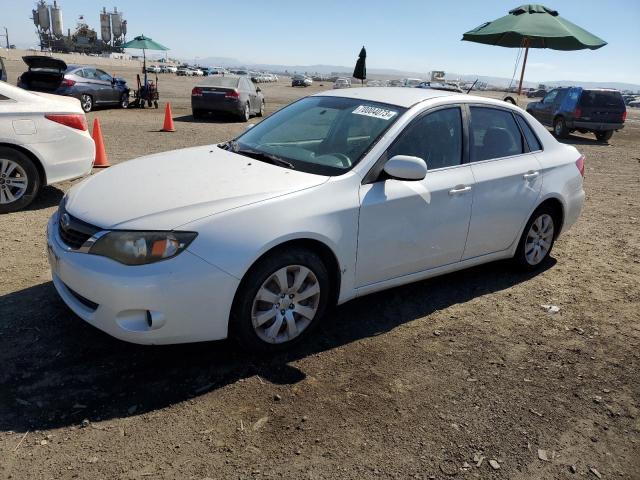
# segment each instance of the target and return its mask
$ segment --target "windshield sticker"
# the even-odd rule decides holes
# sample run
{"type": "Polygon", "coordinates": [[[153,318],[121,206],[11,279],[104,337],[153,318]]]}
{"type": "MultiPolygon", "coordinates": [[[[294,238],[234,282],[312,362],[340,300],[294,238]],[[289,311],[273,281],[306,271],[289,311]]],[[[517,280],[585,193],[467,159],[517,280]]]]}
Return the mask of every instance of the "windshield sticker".
{"type": "Polygon", "coordinates": [[[352,113],[354,114],[363,115],[376,118],[385,120],[389,120],[395,116],[399,112],[395,111],[372,106],[360,105],[352,113]]]}

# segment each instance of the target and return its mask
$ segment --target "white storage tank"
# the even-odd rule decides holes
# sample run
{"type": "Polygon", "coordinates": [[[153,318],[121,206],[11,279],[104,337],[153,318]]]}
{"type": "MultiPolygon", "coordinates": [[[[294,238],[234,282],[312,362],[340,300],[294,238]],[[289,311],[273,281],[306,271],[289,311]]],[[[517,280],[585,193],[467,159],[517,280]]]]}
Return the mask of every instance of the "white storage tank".
{"type": "Polygon", "coordinates": [[[58,3],[54,0],[53,6],[51,8],[51,22],[52,30],[53,34],[57,37],[63,37],[64,33],[63,21],[61,9],[57,4],[58,3]]]}
{"type": "Polygon", "coordinates": [[[38,2],[37,8],[38,20],[40,28],[44,31],[50,31],[50,24],[51,26],[49,8],[44,1],[38,2]]]}
{"type": "Polygon", "coordinates": [[[114,12],[110,14],[111,16],[111,22],[114,39],[119,39],[123,35],[122,30],[122,13],[117,11],[117,8],[114,8],[114,12]]]}
{"type": "Polygon", "coordinates": [[[100,19],[101,37],[105,43],[109,43],[111,40],[111,31],[110,18],[110,14],[106,12],[106,8],[103,6],[103,11],[100,15],[100,19]]]}

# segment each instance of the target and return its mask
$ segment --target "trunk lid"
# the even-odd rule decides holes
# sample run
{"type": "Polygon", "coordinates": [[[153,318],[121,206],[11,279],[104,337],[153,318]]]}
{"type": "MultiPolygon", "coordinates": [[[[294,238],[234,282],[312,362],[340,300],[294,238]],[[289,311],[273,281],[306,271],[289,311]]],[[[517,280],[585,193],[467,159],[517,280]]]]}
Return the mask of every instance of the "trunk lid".
{"type": "Polygon", "coordinates": [[[60,73],[64,72],[67,68],[67,64],[62,60],[56,58],[45,56],[35,55],[30,56],[22,56],[23,61],[27,64],[29,70],[36,69],[51,70],[56,71],[60,73]]]}

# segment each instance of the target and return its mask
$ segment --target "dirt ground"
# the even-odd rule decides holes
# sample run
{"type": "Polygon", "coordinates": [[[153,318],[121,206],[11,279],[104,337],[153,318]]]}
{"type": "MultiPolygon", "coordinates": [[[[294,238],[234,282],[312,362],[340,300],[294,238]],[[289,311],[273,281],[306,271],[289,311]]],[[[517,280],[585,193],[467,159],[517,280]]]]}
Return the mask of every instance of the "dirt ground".
{"type": "MultiPolygon", "coordinates": [[[[0,216],[0,479],[122,479],[336,478],[503,479],[640,479],[640,114],[631,110],[626,128],[613,136],[610,145],[597,143],[592,136],[573,135],[568,141],[586,155],[586,206],[580,221],[558,241],[547,269],[535,275],[516,274],[506,262],[499,262],[350,301],[330,314],[316,336],[289,353],[265,359],[241,354],[231,341],[163,347],[142,347],[117,341],[84,323],[66,308],[52,287],[45,251],[44,225],[71,183],[48,187],[28,211],[0,216]],[[541,307],[544,303],[560,307],[554,315],[541,307]]],[[[226,140],[245,129],[245,124],[217,120],[194,122],[190,115],[189,92],[196,79],[159,75],[162,100],[171,102],[177,133],[161,133],[163,110],[100,110],[87,116],[100,119],[111,164],[145,154],[226,140]]],[[[264,86],[268,114],[299,97],[329,86],[295,89],[283,82],[264,86]]],[[[8,63],[11,82],[22,68],[16,61],[8,63]]],[[[133,69],[116,70],[132,82],[133,69]]]]}

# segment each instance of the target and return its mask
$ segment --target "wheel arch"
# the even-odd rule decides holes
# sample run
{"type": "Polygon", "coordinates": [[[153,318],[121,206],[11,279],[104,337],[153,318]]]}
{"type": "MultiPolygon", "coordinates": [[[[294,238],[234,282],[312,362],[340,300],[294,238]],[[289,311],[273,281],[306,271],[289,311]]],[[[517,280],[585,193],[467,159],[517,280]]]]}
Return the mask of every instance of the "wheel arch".
{"type": "Polygon", "coordinates": [[[278,252],[296,247],[306,249],[317,254],[325,265],[329,273],[331,288],[329,301],[331,306],[337,303],[340,291],[342,278],[340,264],[334,251],[325,243],[317,239],[303,237],[301,238],[289,239],[271,247],[256,258],[242,276],[235,293],[233,303],[235,305],[238,294],[241,290],[246,280],[253,270],[256,265],[265,258],[278,252]]]}
{"type": "Polygon", "coordinates": [[[556,239],[562,230],[564,222],[565,214],[565,206],[561,199],[555,196],[551,196],[542,200],[535,208],[532,213],[542,207],[549,207],[555,213],[554,218],[557,224],[557,228],[556,228],[554,233],[556,239]]]}
{"type": "Polygon", "coordinates": [[[0,141],[0,147],[4,147],[8,148],[13,149],[22,153],[32,160],[37,170],[40,177],[40,183],[43,187],[47,185],[47,179],[46,172],[39,157],[33,152],[27,148],[23,146],[11,143],[3,142],[0,141]]]}

